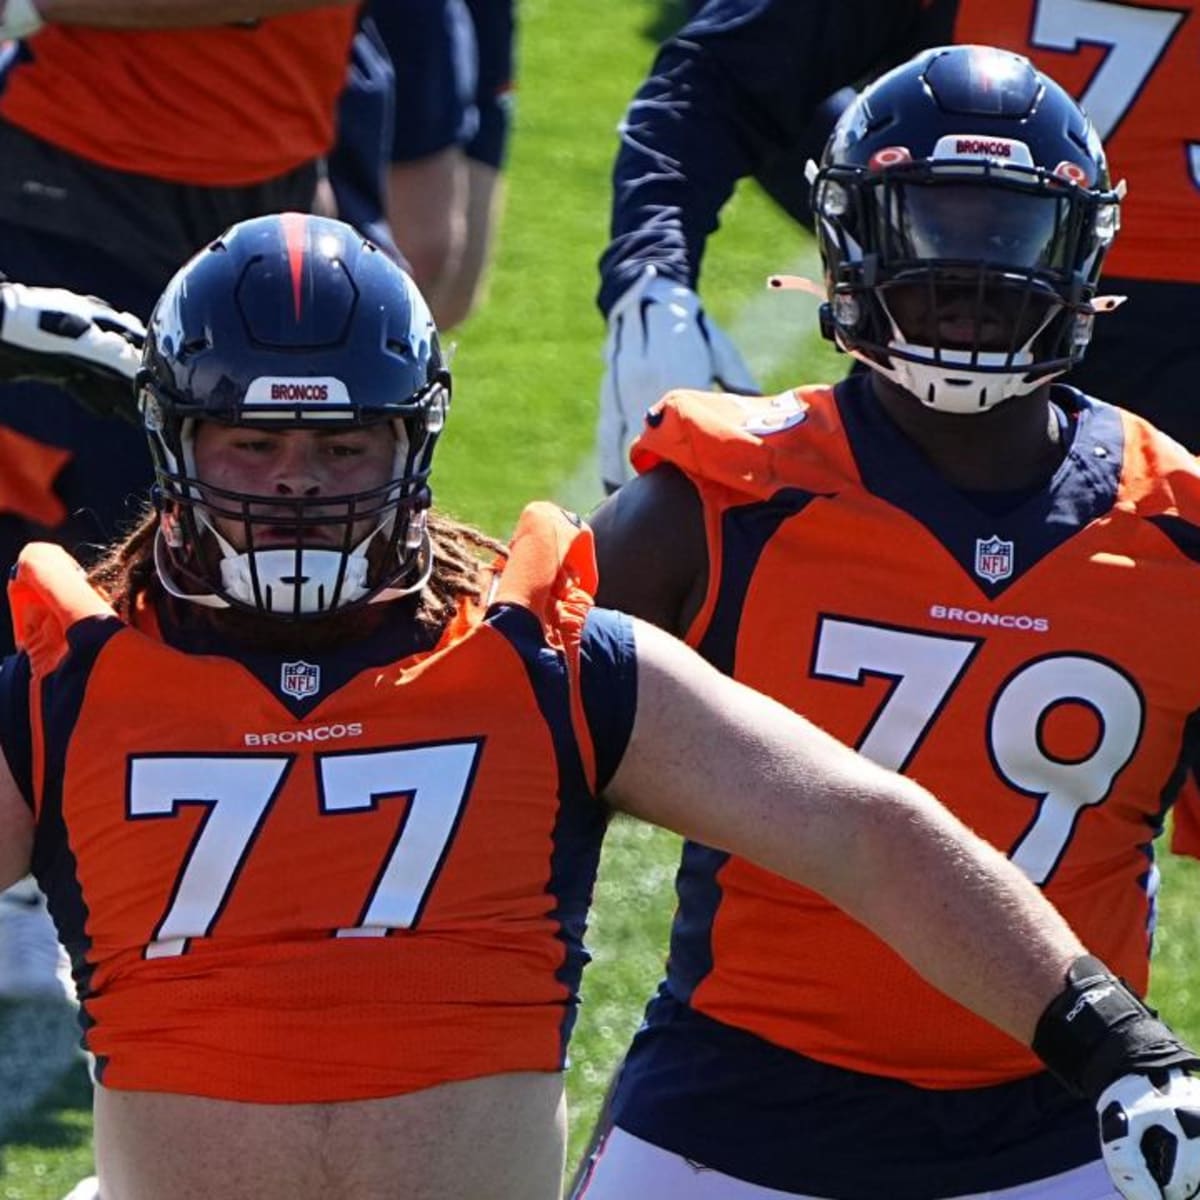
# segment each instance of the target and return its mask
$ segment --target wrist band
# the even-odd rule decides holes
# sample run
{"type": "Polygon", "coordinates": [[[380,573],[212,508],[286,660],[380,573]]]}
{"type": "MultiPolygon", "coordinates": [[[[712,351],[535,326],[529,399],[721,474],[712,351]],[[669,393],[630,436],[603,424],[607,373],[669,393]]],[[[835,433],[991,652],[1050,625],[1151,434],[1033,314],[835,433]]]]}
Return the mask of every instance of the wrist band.
{"type": "Polygon", "coordinates": [[[1093,956],[1083,956],[1070,965],[1064,990],[1049,1005],[1039,1020],[1031,1048],[1072,1092],[1095,1100],[1108,1084],[1124,1075],[1200,1065],[1200,1059],[1118,978],[1093,956]]]}

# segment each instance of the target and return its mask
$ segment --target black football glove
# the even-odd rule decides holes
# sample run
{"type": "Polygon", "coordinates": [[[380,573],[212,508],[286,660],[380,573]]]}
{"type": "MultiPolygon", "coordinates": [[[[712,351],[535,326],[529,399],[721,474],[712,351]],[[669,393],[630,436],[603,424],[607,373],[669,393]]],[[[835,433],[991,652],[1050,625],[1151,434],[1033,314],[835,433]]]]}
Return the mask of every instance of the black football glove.
{"type": "Polygon", "coordinates": [[[1049,1005],[1036,1030],[1032,1048],[1073,1092],[1096,1102],[1101,1152],[1113,1182],[1125,1200],[1193,1200],[1200,1195],[1200,1080],[1188,1072],[1200,1066],[1200,1059],[1118,978],[1094,957],[1084,956],[1071,965],[1063,992],[1049,1005]]]}

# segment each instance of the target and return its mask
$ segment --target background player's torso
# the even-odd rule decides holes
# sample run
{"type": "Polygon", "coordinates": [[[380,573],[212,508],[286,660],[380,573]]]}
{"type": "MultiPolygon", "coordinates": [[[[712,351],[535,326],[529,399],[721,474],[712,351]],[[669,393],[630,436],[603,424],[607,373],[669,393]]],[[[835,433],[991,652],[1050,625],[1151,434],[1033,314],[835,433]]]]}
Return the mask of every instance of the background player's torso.
{"type": "MultiPolygon", "coordinates": [[[[1115,410],[1084,408],[1070,453],[1048,490],[1008,515],[986,514],[942,483],[871,405],[861,380],[841,386],[852,456],[869,483],[835,484],[827,463],[815,495],[800,485],[763,504],[707,487],[714,570],[709,600],[688,640],[740,679],[779,698],[883,764],[912,774],[1039,882],[1087,942],[1137,986],[1144,986],[1156,879],[1149,844],[1160,825],[1190,716],[1200,705],[1200,646],[1182,636],[1200,599],[1200,570],[1161,528],[1104,490],[1121,488],[1121,423],[1115,410]]],[[[700,1011],[823,1061],[934,1087],[982,1085],[1027,1074],[1038,1067],[1033,1057],[924,985],[893,953],[823,900],[726,856],[690,847],[685,856],[670,975],[671,989],[700,1011]]]]}
{"type": "Polygon", "coordinates": [[[111,30],[51,25],[30,42],[10,46],[5,64],[0,117],[71,153],[112,168],[176,182],[212,186],[252,184],[277,176],[323,154],[333,142],[335,101],[345,83],[355,6],[335,6],[254,22],[190,30],[111,30]]]}

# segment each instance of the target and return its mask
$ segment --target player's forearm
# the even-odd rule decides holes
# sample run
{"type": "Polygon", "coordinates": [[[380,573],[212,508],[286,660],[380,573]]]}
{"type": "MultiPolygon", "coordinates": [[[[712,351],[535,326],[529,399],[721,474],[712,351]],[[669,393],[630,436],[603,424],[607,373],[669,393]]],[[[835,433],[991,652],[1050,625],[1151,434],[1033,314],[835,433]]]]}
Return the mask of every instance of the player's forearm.
{"type": "Polygon", "coordinates": [[[275,16],[326,6],[350,4],[355,0],[34,0],[43,19],[49,24],[79,25],[112,28],[160,28],[208,26],[275,16]]]}
{"type": "Polygon", "coordinates": [[[926,980],[1021,1042],[1030,1045],[1038,1019],[1048,1003],[1060,992],[1066,968],[1084,949],[1062,917],[1010,861],[964,827],[928,795],[914,788],[901,795],[890,781],[881,791],[858,798],[847,826],[849,868],[821,887],[823,893],[889,944],[926,980]]]}

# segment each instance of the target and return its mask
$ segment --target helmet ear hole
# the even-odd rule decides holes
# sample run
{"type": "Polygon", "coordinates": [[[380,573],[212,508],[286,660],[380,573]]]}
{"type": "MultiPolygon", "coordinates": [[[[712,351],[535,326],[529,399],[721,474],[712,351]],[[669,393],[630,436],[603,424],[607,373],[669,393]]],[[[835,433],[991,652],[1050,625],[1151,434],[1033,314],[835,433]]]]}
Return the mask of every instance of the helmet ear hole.
{"type": "Polygon", "coordinates": [[[183,598],[204,604],[245,608],[285,618],[315,617],[386,596],[427,575],[428,559],[423,510],[428,506],[432,453],[448,407],[450,377],[427,304],[408,275],[343,222],[287,213],[241,222],[187,263],[170,282],[152,313],[138,384],[142,417],[155,467],[159,531],[156,560],[164,586],[183,598]],[[398,441],[387,480],[364,491],[311,498],[226,489],[200,478],[189,444],[196,422],[283,432],[304,429],[333,433],[388,424],[398,441]],[[217,529],[216,521],[239,531],[231,543],[217,529]]]}
{"type": "Polygon", "coordinates": [[[842,113],[826,146],[814,183],[817,235],[828,278],[829,308],[822,318],[823,334],[931,406],[954,412],[976,412],[1042,385],[1080,360],[1090,339],[1092,308],[1102,261],[1119,223],[1120,189],[1112,189],[1101,144],[1087,117],[1069,94],[1020,55],[980,46],[949,46],[926,51],[872,83],[842,113]]]}

